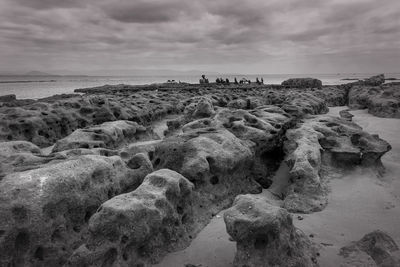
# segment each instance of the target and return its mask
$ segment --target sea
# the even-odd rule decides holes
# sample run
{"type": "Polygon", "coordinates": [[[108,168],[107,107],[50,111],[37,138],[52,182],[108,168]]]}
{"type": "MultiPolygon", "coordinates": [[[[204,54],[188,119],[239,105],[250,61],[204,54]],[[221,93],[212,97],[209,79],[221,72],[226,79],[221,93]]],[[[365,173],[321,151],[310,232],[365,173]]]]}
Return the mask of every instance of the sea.
{"type": "MultiPolygon", "coordinates": [[[[167,82],[169,80],[174,80],[177,82],[198,83],[201,74],[190,76],[94,76],[5,76],[7,75],[0,76],[0,95],[15,94],[18,99],[37,99],[50,96],[57,94],[66,94],[73,93],[75,89],[93,87],[105,85],[115,85],[119,84],[136,85],[141,85],[167,82]]],[[[337,73],[333,74],[260,74],[256,75],[236,74],[206,75],[211,83],[219,77],[233,81],[235,77],[239,80],[243,78],[249,79],[252,81],[263,78],[265,84],[281,84],[281,82],[289,78],[301,78],[310,77],[320,79],[324,85],[334,85],[347,83],[354,81],[348,79],[362,79],[377,75],[377,73],[337,73]]],[[[400,79],[400,73],[385,73],[385,78],[393,78],[400,79]]]]}

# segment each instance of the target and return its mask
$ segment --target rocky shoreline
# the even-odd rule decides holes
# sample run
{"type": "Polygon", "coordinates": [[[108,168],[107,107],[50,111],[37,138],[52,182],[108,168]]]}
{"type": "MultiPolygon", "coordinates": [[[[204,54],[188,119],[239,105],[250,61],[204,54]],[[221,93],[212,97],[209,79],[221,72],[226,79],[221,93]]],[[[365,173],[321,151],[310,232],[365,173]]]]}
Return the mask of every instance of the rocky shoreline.
{"type": "MultiPolygon", "coordinates": [[[[160,261],[166,254],[187,247],[191,241],[221,210],[229,208],[224,217],[228,232],[237,243],[234,266],[318,266],[318,248],[292,224],[292,213],[310,213],[322,210],[328,205],[329,178],[356,167],[373,169],[379,176],[385,170],[380,158],[391,149],[390,144],[376,136],[369,134],[352,121],[349,113],[341,112],[341,118],[320,115],[327,113],[330,107],[347,105],[351,108],[368,108],[369,112],[377,116],[399,118],[400,84],[383,84],[381,75],[359,82],[336,86],[323,86],[313,79],[290,81],[277,85],[166,84],[146,86],[107,86],[75,90],[80,94],[60,95],[38,100],[19,100],[11,96],[0,97],[0,163],[0,266],[150,266],[160,261]],[[283,162],[288,166],[287,181],[276,181],[271,178],[283,162]],[[155,129],[155,122],[161,122],[166,130],[160,134],[155,129]],[[270,194],[258,195],[263,190],[270,194]]],[[[348,256],[357,248],[347,248],[343,253],[348,256]]],[[[379,261],[373,258],[377,265],[393,259],[379,261]]],[[[399,250],[393,244],[390,251],[399,250]]]]}

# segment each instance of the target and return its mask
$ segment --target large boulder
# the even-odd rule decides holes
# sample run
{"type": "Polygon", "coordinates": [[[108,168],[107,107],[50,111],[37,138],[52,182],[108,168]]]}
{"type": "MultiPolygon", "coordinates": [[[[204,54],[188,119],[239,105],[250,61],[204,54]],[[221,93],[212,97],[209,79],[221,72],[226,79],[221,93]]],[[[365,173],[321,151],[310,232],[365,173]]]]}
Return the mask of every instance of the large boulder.
{"type": "Polygon", "coordinates": [[[1,95],[0,98],[0,102],[8,102],[15,101],[16,99],[16,95],[14,94],[10,94],[8,95],[1,95]]]}
{"type": "Polygon", "coordinates": [[[151,263],[155,263],[168,252],[180,247],[183,243],[187,245],[190,239],[191,221],[193,220],[192,199],[193,184],[180,174],[167,169],[161,169],[146,176],[142,184],[133,192],[117,196],[104,203],[92,217],[89,222],[89,237],[86,244],[77,249],[68,262],[68,266],[147,266],[151,263]]]}
{"type": "Polygon", "coordinates": [[[92,215],[102,203],[116,195],[136,188],[142,181],[145,176],[152,171],[151,162],[143,160],[139,154],[131,160],[132,169],[124,163],[118,156],[106,157],[90,155],[62,161],[53,161],[36,169],[8,174],[0,182],[0,224],[1,228],[0,247],[0,266],[62,266],[66,261],[69,255],[82,243],[82,239],[87,233],[87,223],[92,215]],[[140,161],[141,165],[133,164],[140,161]]]}
{"type": "Polygon", "coordinates": [[[400,266],[400,253],[398,245],[395,242],[388,234],[380,230],[376,230],[372,232],[367,234],[362,238],[358,241],[352,243],[340,249],[340,255],[345,258],[345,263],[341,266],[345,267],[356,266],[367,266],[390,267],[396,267],[400,266]]]}
{"type": "Polygon", "coordinates": [[[290,267],[299,266],[317,266],[316,261],[316,252],[312,247],[311,243],[303,233],[294,227],[292,220],[292,216],[284,209],[273,205],[269,199],[262,195],[240,195],[235,200],[233,206],[224,213],[224,219],[227,231],[236,243],[237,248],[233,265],[236,266],[260,267],[265,266],[286,266],[290,267]]]}
{"type": "Polygon", "coordinates": [[[287,88],[321,88],[322,86],[322,81],[314,78],[290,78],[292,79],[288,79],[282,82],[282,86],[283,86],[287,88]]]}
{"type": "Polygon", "coordinates": [[[366,79],[360,82],[364,85],[367,86],[378,86],[384,83],[385,83],[385,78],[384,74],[378,74],[380,75],[373,76],[366,79]]]}

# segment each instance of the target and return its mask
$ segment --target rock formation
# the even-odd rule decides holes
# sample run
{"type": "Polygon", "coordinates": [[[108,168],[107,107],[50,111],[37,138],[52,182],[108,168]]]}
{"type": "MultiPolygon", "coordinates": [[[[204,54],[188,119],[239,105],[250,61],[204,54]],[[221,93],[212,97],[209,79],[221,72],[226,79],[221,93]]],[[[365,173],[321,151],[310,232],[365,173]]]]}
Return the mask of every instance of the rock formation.
{"type": "Polygon", "coordinates": [[[322,87],[322,83],[321,80],[310,78],[292,78],[282,82],[282,86],[289,88],[320,88],[322,87]]]}
{"type": "Polygon", "coordinates": [[[368,87],[357,84],[321,87],[320,81],[311,79],[286,83],[282,86],[247,84],[213,85],[167,84],[144,86],[117,85],[78,90],[82,94],[60,95],[37,100],[19,100],[10,95],[0,99],[0,265],[17,266],[147,266],[158,261],[167,253],[185,247],[210,221],[213,216],[234,204],[225,217],[229,233],[237,241],[238,251],[235,262],[237,266],[315,265],[315,252],[309,240],[294,227],[289,212],[314,212],[326,207],[328,172],[362,166],[383,169],[380,159],[391,147],[377,136],[367,134],[351,121],[351,113],[341,112],[342,119],[320,115],[328,112],[328,106],[343,105],[348,101],[365,105],[378,114],[396,114],[396,108],[388,109],[386,104],[379,106],[377,102],[397,97],[396,84],[368,87]],[[272,177],[282,162],[287,165],[289,175],[281,186],[275,186],[272,177]],[[155,135],[151,129],[155,123],[164,123],[167,117],[164,134],[155,135]],[[363,97],[362,93],[367,87],[376,97],[363,97]],[[264,190],[263,194],[238,196],[242,194],[257,194],[272,185],[277,191],[264,190]]]}
{"type": "Polygon", "coordinates": [[[144,266],[150,263],[154,263],[167,252],[172,250],[181,243],[188,243],[191,229],[190,223],[193,219],[192,200],[192,194],[193,184],[180,174],[167,169],[161,169],[146,176],[143,182],[136,190],[126,194],[119,195],[102,204],[89,221],[89,236],[86,244],[77,249],[71,257],[67,266],[144,266]]]}
{"type": "Polygon", "coordinates": [[[56,152],[73,149],[80,148],[90,149],[95,148],[101,148],[114,149],[124,144],[138,140],[147,139],[151,139],[152,135],[148,132],[146,128],[134,122],[126,121],[118,121],[106,122],[98,126],[94,126],[76,130],[71,134],[64,138],[57,141],[51,152],[56,152]]]}
{"type": "Polygon", "coordinates": [[[0,224],[1,228],[0,247],[0,265],[23,266],[60,266],[64,264],[71,253],[82,243],[82,239],[87,233],[87,223],[92,215],[102,203],[114,196],[133,189],[140,185],[145,175],[151,172],[151,164],[137,166],[133,169],[129,168],[118,156],[108,157],[89,155],[59,162],[52,162],[43,165],[36,169],[8,174],[0,181],[0,224]]]}
{"type": "Polygon", "coordinates": [[[376,230],[372,232],[367,234],[363,238],[358,241],[352,243],[340,249],[340,254],[345,258],[345,262],[342,266],[346,267],[355,266],[367,266],[390,267],[388,266],[396,267],[400,266],[400,253],[398,245],[395,242],[388,234],[380,230],[376,230]]]}
{"type": "Polygon", "coordinates": [[[232,238],[237,242],[237,249],[233,266],[265,267],[270,266],[317,266],[316,261],[316,252],[311,243],[305,235],[295,228],[292,222],[292,217],[285,209],[275,206],[266,196],[250,195],[241,195],[236,198],[232,207],[225,212],[224,217],[227,231],[232,238]]]}
{"type": "Polygon", "coordinates": [[[349,107],[353,109],[359,109],[368,108],[368,112],[374,115],[379,117],[396,118],[400,118],[400,84],[396,83],[391,83],[383,85],[373,87],[367,86],[354,86],[350,89],[348,99],[349,97],[349,107]]]}
{"type": "Polygon", "coordinates": [[[284,193],[286,197],[284,201],[284,207],[290,211],[295,212],[303,212],[307,213],[322,210],[327,204],[327,190],[325,178],[320,176],[323,165],[327,165],[342,168],[348,168],[359,165],[374,167],[381,171],[382,166],[381,159],[382,155],[392,148],[389,144],[375,135],[371,135],[361,130],[360,126],[345,120],[329,116],[325,116],[307,120],[296,129],[289,129],[286,134],[287,140],[284,147],[286,156],[285,161],[290,169],[289,173],[291,184],[284,193]]]}

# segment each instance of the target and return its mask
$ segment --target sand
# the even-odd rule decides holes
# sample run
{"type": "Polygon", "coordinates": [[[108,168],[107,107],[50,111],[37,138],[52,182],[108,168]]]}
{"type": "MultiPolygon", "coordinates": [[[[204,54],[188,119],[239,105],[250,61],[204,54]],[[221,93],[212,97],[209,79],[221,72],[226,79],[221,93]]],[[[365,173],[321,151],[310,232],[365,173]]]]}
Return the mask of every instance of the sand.
{"type": "Polygon", "coordinates": [[[232,266],[233,261],[236,248],[236,243],[229,240],[229,235],[227,234],[223,217],[224,210],[215,216],[210,222],[198,235],[187,248],[181,251],[175,252],[168,255],[158,264],[152,266],[163,267],[176,267],[185,266],[185,264],[190,264],[203,267],[211,266],[226,267],[232,266]]]}
{"type": "MultiPolygon", "coordinates": [[[[353,121],[363,127],[364,130],[372,134],[377,134],[392,145],[392,150],[383,157],[382,161],[386,169],[384,177],[377,177],[376,173],[370,170],[357,169],[346,174],[342,177],[332,179],[329,184],[331,189],[328,205],[323,211],[305,215],[301,215],[304,220],[300,220],[294,214],[294,224],[320,246],[320,256],[318,260],[321,266],[339,266],[343,259],[338,253],[340,248],[374,230],[378,229],[388,232],[395,241],[400,244],[400,192],[400,120],[394,119],[379,118],[367,113],[366,109],[351,112],[354,116],[353,121]]],[[[168,255],[158,264],[153,266],[174,267],[185,266],[186,263],[204,267],[231,267],[236,248],[234,242],[229,241],[229,236],[226,232],[222,211],[201,231],[188,248],[168,255]]],[[[339,116],[339,111],[348,107],[335,107],[330,109],[329,115],[339,116]]],[[[278,191],[282,185],[276,183],[273,187],[278,191]]],[[[277,172],[277,176],[281,176],[285,169],[283,165],[282,172],[277,172]]]]}

